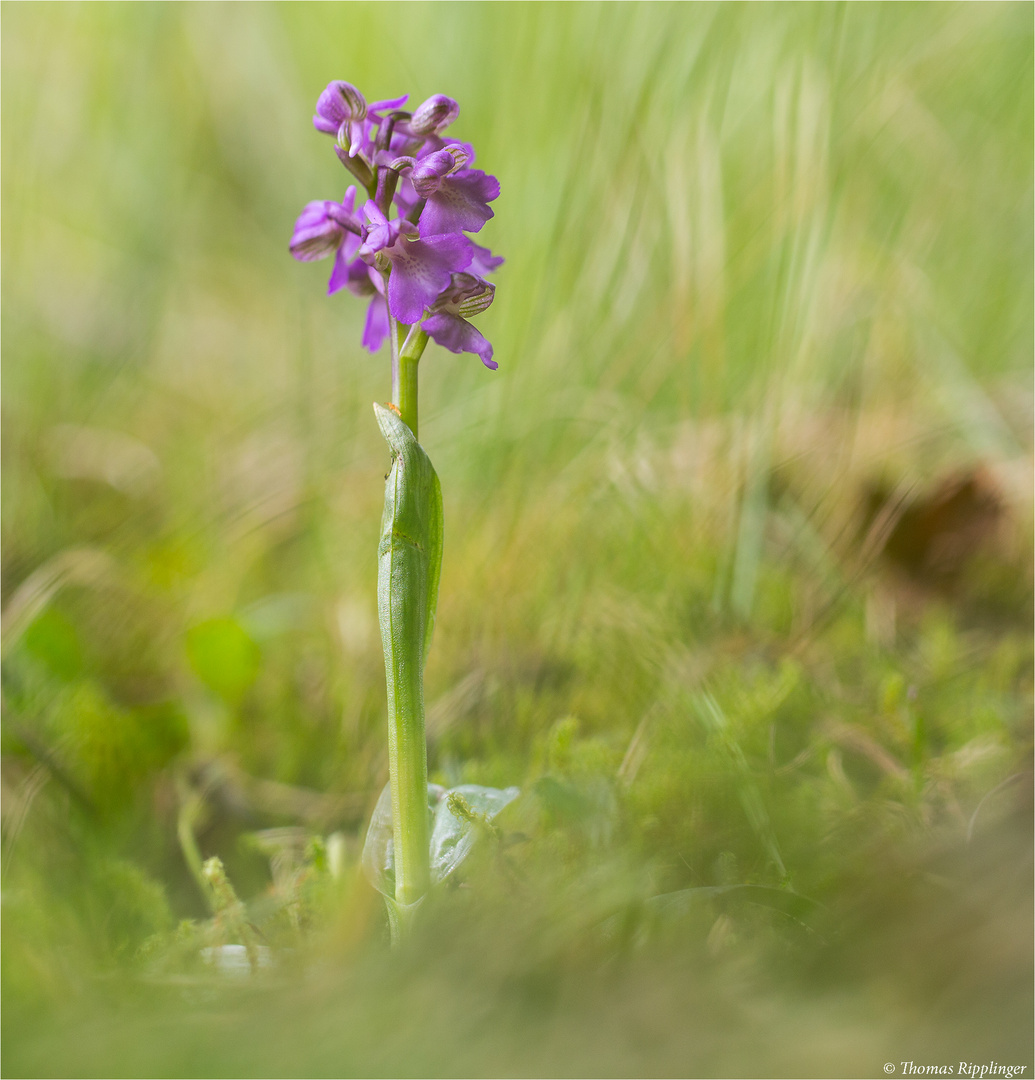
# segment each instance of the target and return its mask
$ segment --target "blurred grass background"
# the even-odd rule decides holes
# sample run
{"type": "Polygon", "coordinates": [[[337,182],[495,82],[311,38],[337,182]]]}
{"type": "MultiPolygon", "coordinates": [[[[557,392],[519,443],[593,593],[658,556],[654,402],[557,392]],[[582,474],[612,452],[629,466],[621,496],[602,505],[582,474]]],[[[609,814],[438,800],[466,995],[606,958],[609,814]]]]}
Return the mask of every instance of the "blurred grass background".
{"type": "Polygon", "coordinates": [[[2,5],[4,1075],[872,1075],[887,1061],[1031,1060],[1032,5],[1028,4],[87,4],[2,5]],[[328,267],[295,264],[286,244],[304,202],[342,196],[348,178],[309,116],[330,78],[352,80],[369,98],[446,92],[462,103],[455,130],[503,187],[480,241],[507,258],[484,328],[501,369],[431,347],[422,366],[422,440],[443,479],[447,532],[438,628],[426,678],[432,780],[523,786],[498,851],[438,902],[409,955],[386,954],[382,912],[356,868],[366,819],[386,778],[383,662],[376,628],[375,553],[387,459],[369,404],[389,396],[388,360],[359,349],[363,304],[324,292],[328,267]],[[190,847],[221,858],[265,941],[293,950],[276,976],[232,985],[170,962],[176,942],[237,940],[210,913],[187,864],[190,847]],[[656,919],[650,896],[739,883],[795,891],[823,904],[821,926],[703,893],[675,918],[656,919]],[[339,852],[331,875],[308,836],[339,852]]]}

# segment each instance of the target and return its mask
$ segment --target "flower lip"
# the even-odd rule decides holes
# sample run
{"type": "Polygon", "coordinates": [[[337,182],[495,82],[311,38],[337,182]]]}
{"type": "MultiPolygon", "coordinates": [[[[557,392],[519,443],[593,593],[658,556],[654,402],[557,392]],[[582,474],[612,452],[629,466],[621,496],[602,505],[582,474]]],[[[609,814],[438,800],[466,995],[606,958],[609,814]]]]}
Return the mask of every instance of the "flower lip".
{"type": "Polygon", "coordinates": [[[391,270],[387,283],[387,298],[391,314],[402,323],[411,324],[417,322],[451,284],[452,274],[467,268],[473,257],[472,244],[462,234],[440,235],[424,238],[412,235],[413,226],[408,222],[393,221],[380,224],[376,217],[383,217],[375,207],[373,213],[367,212],[374,223],[368,234],[367,241],[359,250],[359,255],[369,262],[372,257],[377,267],[391,270]]]}
{"type": "Polygon", "coordinates": [[[386,300],[382,295],[376,293],[371,298],[367,313],[361,344],[372,353],[377,352],[390,332],[390,324],[386,300]]]}
{"type": "Polygon", "coordinates": [[[437,343],[455,353],[466,352],[477,354],[485,366],[493,370],[498,369],[498,364],[493,359],[493,347],[480,331],[454,310],[433,310],[421,324],[423,330],[437,343]]]}
{"type": "MultiPolygon", "coordinates": [[[[440,177],[434,190],[427,197],[427,204],[421,213],[420,222],[421,235],[426,236],[463,231],[477,232],[494,214],[488,204],[500,195],[500,185],[496,178],[481,171],[465,167],[440,177]]],[[[442,165],[429,169],[428,186],[435,182],[433,178],[435,172],[444,167],[444,158],[442,165]]],[[[437,160],[449,151],[440,151],[430,155],[429,160],[437,160]]],[[[417,168],[413,172],[414,186],[418,191],[419,172],[417,168]]]]}

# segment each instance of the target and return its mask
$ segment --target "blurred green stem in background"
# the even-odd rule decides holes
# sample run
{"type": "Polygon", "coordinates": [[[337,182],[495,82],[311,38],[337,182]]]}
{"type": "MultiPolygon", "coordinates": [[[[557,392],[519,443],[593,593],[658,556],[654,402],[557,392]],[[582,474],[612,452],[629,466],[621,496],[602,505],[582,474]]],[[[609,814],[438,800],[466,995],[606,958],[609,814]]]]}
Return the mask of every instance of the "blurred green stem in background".
{"type": "Polygon", "coordinates": [[[195,833],[195,828],[204,811],[205,806],[203,794],[193,790],[183,773],[176,773],[175,784],[179,805],[179,811],[177,817],[177,836],[183,856],[209,908],[215,913],[218,908],[211,881],[204,868],[204,864],[195,833]]]}

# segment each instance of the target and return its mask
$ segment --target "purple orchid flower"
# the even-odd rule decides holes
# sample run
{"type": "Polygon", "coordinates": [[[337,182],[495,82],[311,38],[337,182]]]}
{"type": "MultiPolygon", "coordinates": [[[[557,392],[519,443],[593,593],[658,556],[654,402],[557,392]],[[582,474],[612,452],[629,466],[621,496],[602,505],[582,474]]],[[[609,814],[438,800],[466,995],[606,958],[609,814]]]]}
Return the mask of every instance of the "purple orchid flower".
{"type": "Polygon", "coordinates": [[[358,249],[358,255],[370,264],[379,253],[389,260],[391,268],[387,290],[388,307],[392,316],[406,324],[416,323],[449,284],[453,273],[464,270],[473,259],[472,244],[461,234],[437,235],[426,238],[419,237],[417,227],[405,219],[388,220],[371,199],[364,205],[364,212],[370,222],[365,241],[358,249]]]}
{"type": "Polygon", "coordinates": [[[478,355],[486,367],[495,370],[499,366],[493,359],[493,346],[467,319],[489,307],[494,299],[495,286],[478,276],[462,272],[453,274],[448,288],[443,291],[432,307],[430,315],[421,324],[422,329],[437,343],[455,353],[470,352],[478,355]]]}
{"type": "Polygon", "coordinates": [[[397,98],[367,103],[361,92],[351,84],[341,80],[334,80],[327,86],[318,99],[313,123],[317,130],[335,137],[339,145],[352,157],[363,151],[366,157],[372,157],[379,124],[386,114],[402,107],[408,99],[408,94],[397,98]]]}
{"type": "Polygon", "coordinates": [[[368,106],[361,92],[351,84],[341,80],[333,80],[322,92],[317,102],[313,123],[317,130],[334,136],[343,148],[348,147],[349,156],[355,156],[359,149],[364,129],[363,122],[368,112],[368,106]]]}
{"type": "Polygon", "coordinates": [[[310,202],[296,221],[290,245],[292,255],[303,262],[334,256],[327,293],[346,289],[369,300],[362,342],[371,351],[379,350],[397,322],[408,326],[421,322],[428,335],[447,349],[477,353],[487,367],[496,368],[491,344],[466,320],[491,304],[495,288],[484,279],[504,261],[463,234],[477,232],[495,215],[489,204],[501,194],[498,179],[474,167],[474,147],[442,134],[459,116],[459,103],[444,94],[431,95],[411,113],[404,111],[407,96],[368,103],[356,86],[337,79],[329,83],[317,101],[313,123],[316,129],[333,137],[339,158],[375,198],[365,204],[362,217],[356,210],[356,188],[351,186],[341,204],[330,201],[310,202]]]}
{"type": "Polygon", "coordinates": [[[468,154],[458,146],[451,146],[430,154],[416,162],[411,173],[411,181],[417,194],[427,201],[420,218],[420,234],[421,238],[453,232],[467,231],[476,232],[495,214],[487,204],[500,196],[500,185],[496,178],[479,170],[467,168],[468,154]]]}
{"type": "Polygon", "coordinates": [[[361,244],[365,229],[354,213],[356,188],[350,185],[341,204],[330,201],[316,201],[308,203],[297,220],[289,246],[292,255],[299,261],[315,261],[334,253],[335,258],[328,286],[328,296],[338,291],[347,283],[349,261],[354,258],[361,244]]]}

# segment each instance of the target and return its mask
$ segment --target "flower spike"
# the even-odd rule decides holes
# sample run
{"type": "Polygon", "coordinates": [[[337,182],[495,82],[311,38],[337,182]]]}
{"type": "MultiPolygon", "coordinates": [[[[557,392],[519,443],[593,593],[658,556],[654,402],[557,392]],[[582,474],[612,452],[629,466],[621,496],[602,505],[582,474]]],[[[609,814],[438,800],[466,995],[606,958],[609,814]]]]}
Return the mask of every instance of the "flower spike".
{"type": "Polygon", "coordinates": [[[318,97],[313,122],[316,129],[335,138],[335,153],[369,196],[359,215],[353,186],[341,204],[322,200],[307,204],[296,222],[290,245],[291,255],[303,262],[334,256],[328,291],[331,295],[343,289],[371,299],[361,343],[373,351],[394,334],[403,342],[405,326],[413,327],[422,350],[428,336],[450,350],[475,352],[492,368],[492,345],[467,321],[491,304],[495,288],[485,279],[504,261],[468,238],[495,215],[489,204],[501,194],[497,178],[472,167],[475,157],[473,146],[441,135],[459,117],[459,103],[442,93],[429,96],[411,113],[403,111],[408,96],[369,102],[358,88],[344,80],[332,80],[318,97]]]}

